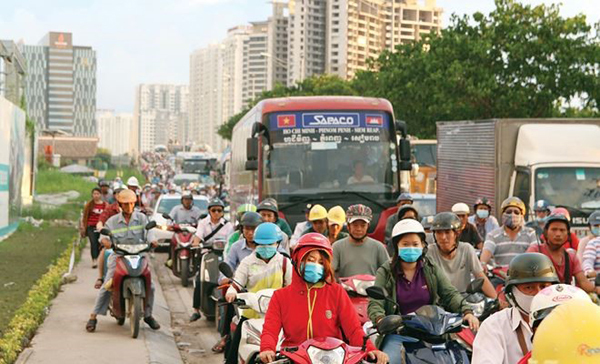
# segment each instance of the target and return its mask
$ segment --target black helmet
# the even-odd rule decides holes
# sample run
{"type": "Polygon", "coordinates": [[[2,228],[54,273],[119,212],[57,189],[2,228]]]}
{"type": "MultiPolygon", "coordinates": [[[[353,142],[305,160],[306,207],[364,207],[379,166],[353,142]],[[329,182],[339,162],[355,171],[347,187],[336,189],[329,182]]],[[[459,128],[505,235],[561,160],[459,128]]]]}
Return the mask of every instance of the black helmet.
{"type": "Polygon", "coordinates": [[[559,283],[559,280],[556,271],[552,262],[546,255],[535,252],[531,252],[518,255],[513,258],[509,265],[506,282],[505,291],[507,294],[511,294],[513,286],[524,283],[541,282],[548,282],[554,284],[559,283]]]}
{"type": "Polygon", "coordinates": [[[218,198],[214,198],[209,201],[208,206],[207,208],[209,209],[212,207],[220,207],[224,208],[225,207],[223,202],[219,199],[218,198]]]}
{"type": "Polygon", "coordinates": [[[400,207],[397,212],[398,219],[401,220],[406,213],[406,212],[411,211],[413,211],[415,214],[416,220],[419,221],[418,211],[416,209],[413,205],[404,205],[400,207]]]}
{"type": "Polygon", "coordinates": [[[247,211],[249,212],[245,212],[240,221],[240,225],[246,227],[256,227],[262,223],[263,221],[261,216],[257,212],[247,211]]]}
{"type": "Polygon", "coordinates": [[[449,212],[443,212],[436,214],[431,225],[431,231],[450,230],[456,230],[460,229],[462,225],[461,221],[455,213],[449,212]]]}
{"type": "Polygon", "coordinates": [[[277,216],[278,212],[278,206],[275,204],[270,200],[264,200],[257,206],[256,211],[259,212],[263,210],[266,211],[270,211],[276,214],[277,216]]]}
{"type": "Polygon", "coordinates": [[[193,195],[189,192],[185,192],[187,193],[182,194],[181,198],[182,202],[184,199],[188,199],[193,200],[193,195]]]}
{"type": "Polygon", "coordinates": [[[490,203],[488,198],[484,197],[483,197],[476,200],[473,206],[473,208],[476,212],[477,208],[477,206],[482,205],[486,206],[491,210],[492,208],[491,203],[490,203]]]}
{"type": "Polygon", "coordinates": [[[561,214],[550,214],[549,216],[545,218],[545,221],[544,230],[547,230],[552,222],[560,221],[566,224],[568,230],[570,231],[570,222],[568,218],[565,215],[561,214]]]}

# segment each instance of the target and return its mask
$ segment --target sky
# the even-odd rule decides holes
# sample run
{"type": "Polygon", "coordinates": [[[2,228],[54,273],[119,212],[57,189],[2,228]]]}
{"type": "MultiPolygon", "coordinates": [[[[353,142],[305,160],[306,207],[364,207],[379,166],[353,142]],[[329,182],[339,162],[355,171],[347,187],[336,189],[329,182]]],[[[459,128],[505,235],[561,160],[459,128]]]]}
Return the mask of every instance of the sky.
{"type": "MultiPolygon", "coordinates": [[[[21,40],[26,44],[36,44],[49,31],[73,32],[73,45],[92,46],[97,52],[97,109],[113,109],[119,112],[133,112],[135,86],[142,83],[164,83],[185,84],[189,83],[189,56],[193,50],[224,39],[229,28],[252,21],[266,20],[271,12],[270,2],[262,0],[34,0],[6,1],[0,13],[0,39],[21,40]]],[[[488,13],[494,8],[494,0],[437,0],[437,4],[444,9],[444,24],[448,24],[451,13],[471,14],[477,11],[488,13]]],[[[599,0],[565,0],[561,11],[566,17],[585,12],[589,21],[597,22],[600,18],[599,0]]],[[[555,0],[521,0],[528,4],[551,3],[555,0]]]]}

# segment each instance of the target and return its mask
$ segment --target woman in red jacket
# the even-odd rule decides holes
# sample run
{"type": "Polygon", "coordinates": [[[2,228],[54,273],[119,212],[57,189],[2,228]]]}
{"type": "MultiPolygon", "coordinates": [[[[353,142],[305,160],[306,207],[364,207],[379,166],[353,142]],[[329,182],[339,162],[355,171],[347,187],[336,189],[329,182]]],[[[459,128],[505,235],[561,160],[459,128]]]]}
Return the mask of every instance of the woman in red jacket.
{"type": "MultiPolygon", "coordinates": [[[[308,339],[331,337],[343,340],[343,336],[347,338],[350,345],[361,347],[363,340],[363,331],[357,314],[345,290],[335,282],[333,271],[331,267],[332,249],[328,239],[319,233],[310,233],[302,236],[292,255],[294,266],[292,284],[275,292],[270,301],[261,337],[261,351],[259,356],[263,363],[272,362],[275,358],[275,353],[280,331],[283,329],[284,338],[283,347],[293,347],[298,346],[308,339]]],[[[377,350],[369,340],[367,346],[370,358],[377,359],[377,363],[382,364],[389,362],[386,354],[377,350]]]]}

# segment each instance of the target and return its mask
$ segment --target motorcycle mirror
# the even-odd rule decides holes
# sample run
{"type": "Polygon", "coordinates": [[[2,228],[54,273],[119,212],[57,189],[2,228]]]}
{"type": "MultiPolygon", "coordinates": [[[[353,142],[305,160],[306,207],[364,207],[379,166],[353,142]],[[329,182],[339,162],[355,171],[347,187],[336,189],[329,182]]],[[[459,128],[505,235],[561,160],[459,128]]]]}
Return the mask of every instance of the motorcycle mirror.
{"type": "Polygon", "coordinates": [[[484,283],[484,279],[482,278],[477,278],[469,283],[468,287],[467,285],[466,293],[471,294],[479,292],[481,292],[484,283]]]}
{"type": "Polygon", "coordinates": [[[219,267],[219,271],[226,277],[231,279],[233,276],[234,275],[233,272],[232,268],[225,262],[221,262],[218,267],[219,267]]]}
{"type": "Polygon", "coordinates": [[[111,235],[111,231],[107,228],[102,228],[104,229],[101,229],[100,233],[103,235],[109,236],[111,235]]]}
{"type": "Polygon", "coordinates": [[[402,317],[398,315],[388,315],[383,318],[377,325],[377,330],[381,335],[385,335],[393,333],[397,331],[402,325],[402,317]]]}
{"type": "Polygon", "coordinates": [[[168,220],[172,220],[172,219],[168,213],[164,213],[163,212],[162,217],[168,220]]]}
{"type": "Polygon", "coordinates": [[[385,288],[378,286],[372,286],[365,289],[368,296],[369,297],[375,299],[382,300],[386,299],[388,295],[385,289],[385,288]]]}
{"type": "Polygon", "coordinates": [[[155,228],[157,225],[156,221],[150,221],[145,227],[146,230],[149,230],[155,228]]]}

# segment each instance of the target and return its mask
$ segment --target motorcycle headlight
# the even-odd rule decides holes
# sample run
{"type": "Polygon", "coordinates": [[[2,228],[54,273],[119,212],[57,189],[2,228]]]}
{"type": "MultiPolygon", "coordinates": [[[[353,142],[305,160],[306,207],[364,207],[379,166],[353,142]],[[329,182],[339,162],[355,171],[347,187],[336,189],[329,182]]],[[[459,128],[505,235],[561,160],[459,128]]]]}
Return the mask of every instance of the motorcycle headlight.
{"type": "Polygon", "coordinates": [[[258,303],[259,307],[261,313],[266,314],[271,297],[266,296],[262,296],[258,299],[258,303]]]}
{"type": "Polygon", "coordinates": [[[213,251],[214,250],[223,251],[225,247],[225,241],[221,240],[215,240],[212,244],[213,251]]]}
{"type": "Polygon", "coordinates": [[[483,314],[485,306],[485,300],[483,300],[477,303],[469,303],[469,305],[471,309],[473,312],[474,316],[479,317],[483,314]]]}
{"type": "Polygon", "coordinates": [[[345,350],[341,346],[331,350],[325,350],[318,348],[314,346],[310,346],[307,351],[307,352],[312,363],[333,364],[343,364],[345,356],[345,350]]]}
{"type": "Polygon", "coordinates": [[[189,242],[182,242],[180,241],[178,242],[180,246],[185,248],[186,247],[187,247],[192,243],[188,241],[189,242]]]}
{"type": "Polygon", "coordinates": [[[149,246],[146,244],[117,244],[117,249],[118,249],[122,250],[130,254],[136,254],[146,249],[149,246]]]}
{"type": "Polygon", "coordinates": [[[373,286],[375,282],[373,281],[367,281],[354,279],[353,281],[354,285],[356,288],[356,293],[363,296],[368,296],[366,290],[366,288],[373,286]]]}

